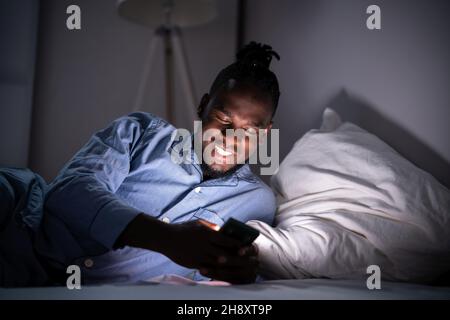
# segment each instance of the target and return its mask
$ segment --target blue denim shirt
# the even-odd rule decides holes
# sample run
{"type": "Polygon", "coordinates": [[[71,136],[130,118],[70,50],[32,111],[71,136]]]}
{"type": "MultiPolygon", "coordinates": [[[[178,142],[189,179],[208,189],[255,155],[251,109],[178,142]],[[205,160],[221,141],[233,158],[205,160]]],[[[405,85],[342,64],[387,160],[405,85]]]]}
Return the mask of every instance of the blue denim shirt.
{"type": "Polygon", "coordinates": [[[244,222],[255,218],[271,224],[275,213],[275,199],[272,191],[244,165],[232,174],[221,178],[203,181],[202,171],[194,151],[190,162],[180,164],[171,160],[171,152],[179,141],[174,134],[175,128],[163,120],[147,113],[135,113],[118,119],[105,129],[96,133],[88,142],[66,165],[52,183],[46,197],[45,212],[40,233],[36,242],[37,251],[54,267],[63,270],[70,264],[80,265],[82,278],[85,283],[114,282],[133,282],[164,274],[176,274],[198,280],[203,278],[199,273],[176,264],[163,255],[152,251],[129,247],[113,250],[114,243],[129,222],[139,214],[144,213],[169,223],[178,223],[201,218],[221,226],[230,216],[244,222]]]}

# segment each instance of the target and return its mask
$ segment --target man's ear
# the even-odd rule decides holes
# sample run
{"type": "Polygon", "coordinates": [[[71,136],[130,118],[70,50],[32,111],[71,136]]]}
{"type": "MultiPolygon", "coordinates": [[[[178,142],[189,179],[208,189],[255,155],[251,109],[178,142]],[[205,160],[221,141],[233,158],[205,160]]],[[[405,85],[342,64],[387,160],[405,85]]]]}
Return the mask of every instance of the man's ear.
{"type": "Polygon", "coordinates": [[[207,106],[210,100],[210,95],[207,93],[205,93],[202,97],[199,105],[197,109],[197,114],[200,119],[202,119],[207,106]]]}
{"type": "Polygon", "coordinates": [[[265,135],[267,136],[272,128],[273,124],[273,123],[272,119],[270,122],[264,130],[265,135]]]}
{"type": "Polygon", "coordinates": [[[264,130],[263,128],[264,132],[263,139],[260,139],[259,142],[260,146],[263,142],[264,144],[264,141],[268,135],[270,131],[272,128],[273,123],[271,120],[270,122],[264,130]]]}

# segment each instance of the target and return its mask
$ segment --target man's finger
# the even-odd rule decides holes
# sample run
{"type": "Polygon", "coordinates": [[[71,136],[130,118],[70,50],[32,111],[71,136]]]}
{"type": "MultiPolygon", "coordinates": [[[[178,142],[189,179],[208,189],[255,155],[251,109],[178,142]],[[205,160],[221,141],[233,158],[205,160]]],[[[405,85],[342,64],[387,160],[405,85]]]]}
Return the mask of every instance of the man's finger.
{"type": "Polygon", "coordinates": [[[226,261],[221,263],[220,262],[218,263],[224,266],[222,267],[229,268],[252,268],[256,269],[258,266],[258,260],[254,257],[247,256],[243,257],[235,256],[230,255],[232,256],[226,256],[226,261]]]}
{"type": "MultiPolygon", "coordinates": [[[[259,265],[258,260],[254,257],[246,258],[244,259],[240,257],[232,256],[226,256],[224,261],[219,262],[216,257],[215,261],[209,263],[201,264],[201,268],[202,267],[209,270],[228,270],[229,272],[238,273],[243,271],[246,272],[251,272],[256,273],[258,269],[259,265]]],[[[208,259],[210,261],[212,260],[208,259]]]]}
{"type": "Polygon", "coordinates": [[[237,240],[224,235],[219,232],[218,232],[213,236],[211,237],[210,241],[215,245],[224,248],[229,248],[236,249],[240,247],[241,243],[237,240]]]}
{"type": "Polygon", "coordinates": [[[240,256],[257,256],[258,252],[256,245],[252,245],[244,247],[243,247],[239,249],[238,254],[240,256]]]}
{"type": "Polygon", "coordinates": [[[252,270],[233,268],[235,269],[208,269],[205,276],[215,279],[225,281],[232,283],[237,284],[253,283],[256,279],[256,272],[252,270]]]}
{"type": "Polygon", "coordinates": [[[199,219],[196,221],[201,224],[215,231],[219,231],[220,230],[220,226],[216,224],[215,224],[203,219],[199,219]]]}

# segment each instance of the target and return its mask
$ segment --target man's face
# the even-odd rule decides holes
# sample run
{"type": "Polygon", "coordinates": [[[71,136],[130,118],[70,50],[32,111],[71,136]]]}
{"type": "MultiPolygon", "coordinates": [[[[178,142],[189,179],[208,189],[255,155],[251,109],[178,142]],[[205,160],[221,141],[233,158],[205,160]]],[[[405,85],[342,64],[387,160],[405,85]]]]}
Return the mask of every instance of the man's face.
{"type": "Polygon", "coordinates": [[[271,126],[271,121],[273,109],[271,100],[260,93],[257,89],[247,88],[243,89],[238,89],[220,90],[217,94],[212,97],[205,95],[202,101],[200,108],[202,117],[203,135],[202,147],[204,168],[206,168],[209,175],[216,177],[223,175],[233,170],[237,165],[245,162],[256,149],[260,138],[259,130],[263,129],[266,135],[271,126]],[[229,129],[236,130],[235,135],[231,136],[229,129]]]}

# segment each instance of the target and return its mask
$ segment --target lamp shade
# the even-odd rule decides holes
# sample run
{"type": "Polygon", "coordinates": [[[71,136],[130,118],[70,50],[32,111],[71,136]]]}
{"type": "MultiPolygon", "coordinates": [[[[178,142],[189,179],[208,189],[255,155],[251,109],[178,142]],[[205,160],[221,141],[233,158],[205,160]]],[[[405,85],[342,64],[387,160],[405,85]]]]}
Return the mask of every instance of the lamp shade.
{"type": "Polygon", "coordinates": [[[214,19],[217,13],[216,3],[215,0],[118,0],[118,9],[119,15],[135,23],[153,28],[166,24],[166,11],[169,6],[171,9],[171,24],[181,27],[193,26],[206,23],[214,19]]]}

